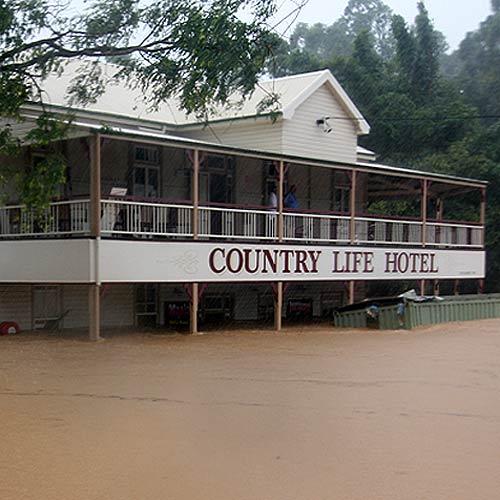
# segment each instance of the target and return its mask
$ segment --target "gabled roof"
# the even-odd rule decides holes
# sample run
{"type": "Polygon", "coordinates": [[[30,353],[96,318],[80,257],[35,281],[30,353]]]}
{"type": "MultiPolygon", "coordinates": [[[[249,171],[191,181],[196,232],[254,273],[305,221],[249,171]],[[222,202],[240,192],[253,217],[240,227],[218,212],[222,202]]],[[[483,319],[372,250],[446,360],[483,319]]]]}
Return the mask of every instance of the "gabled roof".
{"type": "MultiPolygon", "coordinates": [[[[242,102],[239,95],[231,96],[227,106],[220,106],[209,118],[209,122],[214,122],[238,119],[247,119],[269,114],[266,110],[259,113],[259,105],[263,99],[275,93],[278,97],[277,106],[271,110],[281,114],[283,119],[291,119],[297,108],[324,84],[339,101],[342,107],[355,123],[358,134],[368,134],[370,127],[359,111],[329,70],[314,72],[273,79],[260,82],[251,96],[242,102]]],[[[178,100],[174,98],[168,100],[155,111],[149,108],[140,89],[130,88],[123,83],[112,81],[117,66],[103,62],[102,71],[110,79],[105,92],[96,102],[87,106],[71,106],[72,110],[84,110],[88,113],[104,114],[117,118],[137,119],[160,123],[174,128],[201,125],[194,115],[188,115],[180,108],[178,100]]],[[[61,75],[51,74],[42,84],[45,93],[44,102],[58,108],[69,108],[66,92],[81,66],[76,62],[69,62],[61,75]]]]}
{"type": "Polygon", "coordinates": [[[278,80],[286,80],[289,86],[293,78],[298,78],[307,76],[312,77],[312,81],[307,85],[303,86],[301,91],[297,92],[296,96],[289,102],[283,104],[282,114],[285,119],[292,118],[297,108],[303,103],[316,91],[322,86],[325,85],[339,101],[341,105],[349,116],[354,121],[359,134],[368,134],[370,130],[370,126],[337,80],[329,70],[323,70],[317,72],[283,78],[278,80]]]}

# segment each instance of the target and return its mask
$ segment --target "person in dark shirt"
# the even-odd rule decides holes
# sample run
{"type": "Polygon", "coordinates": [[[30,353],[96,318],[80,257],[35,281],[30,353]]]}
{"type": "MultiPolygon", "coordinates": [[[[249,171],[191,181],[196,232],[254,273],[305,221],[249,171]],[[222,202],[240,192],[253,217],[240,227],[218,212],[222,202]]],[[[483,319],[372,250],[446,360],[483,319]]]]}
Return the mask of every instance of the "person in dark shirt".
{"type": "Polygon", "coordinates": [[[290,188],[286,196],[285,195],[284,204],[285,208],[295,209],[299,209],[299,204],[295,192],[296,194],[296,186],[295,184],[290,187],[290,188]]]}

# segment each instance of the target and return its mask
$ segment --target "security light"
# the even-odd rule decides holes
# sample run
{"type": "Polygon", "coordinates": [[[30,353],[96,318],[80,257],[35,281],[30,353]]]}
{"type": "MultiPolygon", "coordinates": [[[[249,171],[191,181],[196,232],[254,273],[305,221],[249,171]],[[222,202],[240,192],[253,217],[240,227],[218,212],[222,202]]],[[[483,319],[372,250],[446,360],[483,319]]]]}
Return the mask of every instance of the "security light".
{"type": "Polygon", "coordinates": [[[315,121],[316,125],[322,129],[324,133],[328,134],[332,132],[332,127],[329,123],[328,121],[330,117],[325,116],[315,121]]]}

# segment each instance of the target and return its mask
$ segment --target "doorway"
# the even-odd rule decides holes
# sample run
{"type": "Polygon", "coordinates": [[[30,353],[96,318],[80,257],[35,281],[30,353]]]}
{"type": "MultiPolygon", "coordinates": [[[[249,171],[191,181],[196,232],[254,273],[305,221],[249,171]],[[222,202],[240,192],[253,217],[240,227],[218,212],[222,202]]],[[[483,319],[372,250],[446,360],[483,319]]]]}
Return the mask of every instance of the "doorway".
{"type": "Polygon", "coordinates": [[[58,320],[61,316],[61,302],[62,298],[61,294],[61,290],[59,286],[34,286],[32,294],[33,311],[32,326],[33,330],[42,329],[48,322],[58,320]]]}
{"type": "Polygon", "coordinates": [[[156,327],[158,323],[158,284],[138,284],[135,288],[135,324],[139,327],[156,327]]]}
{"type": "MultiPolygon", "coordinates": [[[[234,159],[230,157],[209,155],[204,164],[205,168],[200,173],[200,204],[207,204],[222,205],[232,203],[233,197],[234,159]]],[[[224,227],[223,223],[224,215],[223,211],[214,210],[203,212],[201,225],[208,229],[209,233],[213,235],[223,235],[224,227]]]]}

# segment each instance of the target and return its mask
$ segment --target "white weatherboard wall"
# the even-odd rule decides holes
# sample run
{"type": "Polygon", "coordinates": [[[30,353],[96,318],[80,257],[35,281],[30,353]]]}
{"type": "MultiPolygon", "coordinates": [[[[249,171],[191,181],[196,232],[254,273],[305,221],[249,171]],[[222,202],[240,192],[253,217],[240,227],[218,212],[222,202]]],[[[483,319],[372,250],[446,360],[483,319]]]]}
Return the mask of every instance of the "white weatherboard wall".
{"type": "Polygon", "coordinates": [[[355,125],[343,108],[327,87],[323,85],[299,106],[290,120],[283,120],[282,151],[287,154],[343,162],[355,163],[357,156],[357,136],[355,125]],[[316,120],[326,116],[331,118],[329,122],[332,128],[332,132],[327,134],[316,124],[316,120]]]}
{"type": "Polygon", "coordinates": [[[355,163],[357,159],[357,133],[355,124],[337,99],[327,87],[323,85],[301,104],[290,119],[279,119],[274,123],[268,118],[237,120],[215,123],[201,130],[193,130],[181,134],[191,138],[246,148],[258,151],[266,151],[302,157],[344,162],[355,163]],[[331,117],[330,123],[333,129],[329,134],[324,133],[321,128],[316,125],[316,120],[326,116],[331,117]]]}
{"type": "Polygon", "coordinates": [[[215,123],[203,129],[182,132],[182,135],[191,138],[204,141],[219,143],[230,146],[234,146],[259,151],[266,151],[279,153],[283,152],[282,143],[282,119],[273,123],[270,119],[257,119],[250,118],[243,120],[230,120],[219,123],[215,123]]]}
{"type": "MultiPolygon", "coordinates": [[[[129,284],[120,284],[118,285],[103,285],[101,293],[101,325],[104,327],[121,327],[132,326],[134,323],[134,300],[133,285],[129,284]]],[[[62,305],[63,311],[68,311],[64,321],[64,328],[86,328],[88,324],[89,311],[88,304],[88,286],[82,285],[64,285],[62,288],[62,305]]]]}
{"type": "Polygon", "coordinates": [[[6,285],[4,286],[0,286],[0,322],[5,321],[13,321],[17,322],[22,330],[30,329],[32,320],[32,294],[30,285],[6,285]]]}

